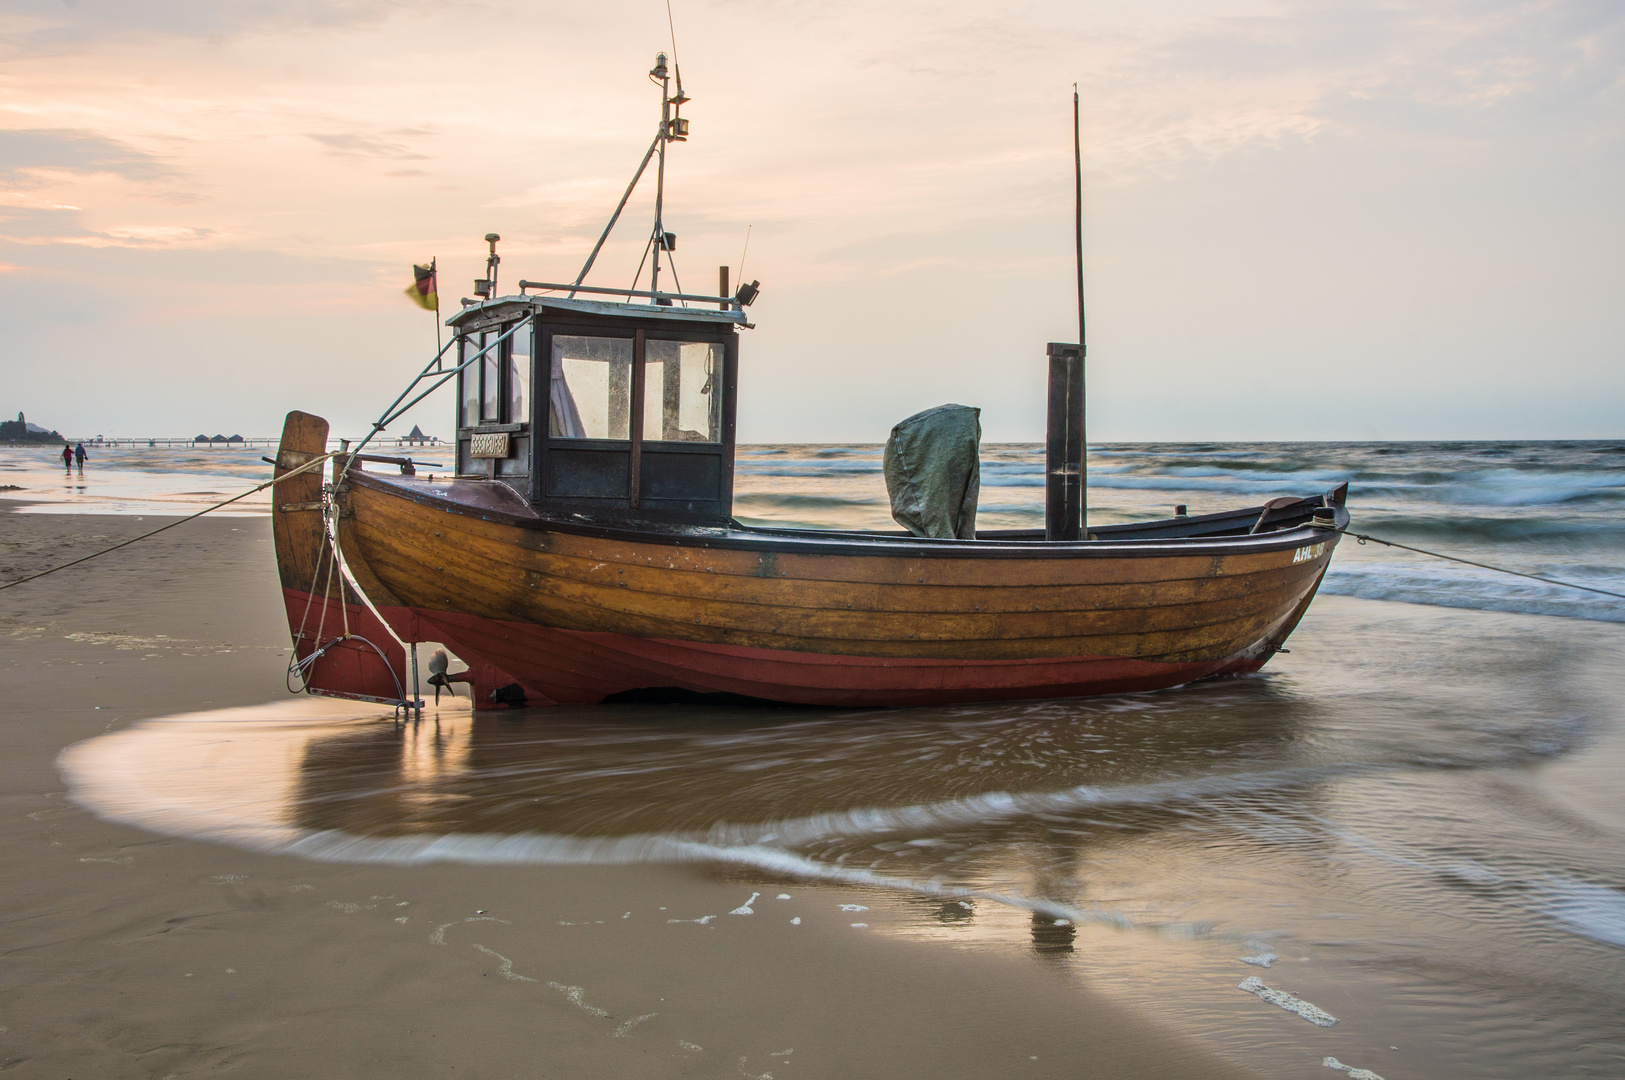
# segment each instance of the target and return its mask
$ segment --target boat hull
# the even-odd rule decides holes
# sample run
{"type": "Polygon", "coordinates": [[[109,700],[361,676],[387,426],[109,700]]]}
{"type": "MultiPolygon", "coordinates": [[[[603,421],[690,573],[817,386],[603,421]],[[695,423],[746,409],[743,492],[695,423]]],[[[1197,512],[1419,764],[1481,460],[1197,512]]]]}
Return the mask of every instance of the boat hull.
{"type": "Polygon", "coordinates": [[[758,530],[696,530],[648,536],[538,519],[499,483],[441,482],[353,473],[341,492],[340,535],[346,561],[387,622],[407,641],[439,641],[485,670],[476,683],[476,705],[501,683],[516,683],[529,704],[584,704],[635,691],[672,689],[829,706],[893,706],[1060,697],[1159,689],[1203,678],[1258,670],[1280,646],[1306,609],[1331,556],[1338,534],[1308,529],[1240,544],[1015,544],[776,537],[758,530]]]}
{"type": "Polygon", "coordinates": [[[1258,670],[1266,657],[1175,663],[1106,656],[1087,656],[1025,660],[958,660],[838,655],[635,637],[613,633],[574,631],[454,613],[415,611],[422,626],[462,655],[480,656],[525,688],[530,704],[583,704],[649,689],[676,689],[701,694],[718,693],[799,704],[846,707],[907,706],[1068,697],[1161,689],[1209,677],[1258,670]]]}

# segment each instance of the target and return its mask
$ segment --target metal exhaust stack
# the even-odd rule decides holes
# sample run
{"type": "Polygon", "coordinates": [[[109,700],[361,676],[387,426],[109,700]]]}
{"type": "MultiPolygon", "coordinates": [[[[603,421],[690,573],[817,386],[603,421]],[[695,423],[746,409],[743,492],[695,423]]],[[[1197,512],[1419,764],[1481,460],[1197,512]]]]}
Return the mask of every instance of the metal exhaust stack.
{"type": "Polygon", "coordinates": [[[1085,467],[1084,456],[1084,367],[1081,347],[1077,344],[1048,343],[1049,367],[1046,454],[1046,500],[1045,527],[1047,540],[1074,541],[1083,539],[1085,467]]]}

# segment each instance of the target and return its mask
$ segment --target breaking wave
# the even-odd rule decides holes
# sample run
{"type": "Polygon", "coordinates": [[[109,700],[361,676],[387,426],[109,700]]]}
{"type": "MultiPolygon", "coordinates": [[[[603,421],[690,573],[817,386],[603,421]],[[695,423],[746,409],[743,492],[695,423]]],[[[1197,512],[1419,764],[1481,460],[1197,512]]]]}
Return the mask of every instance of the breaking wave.
{"type": "MultiPolygon", "coordinates": [[[[1625,622],[1625,600],[1609,597],[1472,568],[1440,563],[1437,568],[1414,565],[1334,561],[1320,588],[1326,594],[1477,610],[1559,616],[1609,622],[1625,622]]],[[[1548,571],[1553,576],[1625,594],[1625,578],[1616,567],[1608,571],[1569,566],[1559,571],[1548,571]]]]}

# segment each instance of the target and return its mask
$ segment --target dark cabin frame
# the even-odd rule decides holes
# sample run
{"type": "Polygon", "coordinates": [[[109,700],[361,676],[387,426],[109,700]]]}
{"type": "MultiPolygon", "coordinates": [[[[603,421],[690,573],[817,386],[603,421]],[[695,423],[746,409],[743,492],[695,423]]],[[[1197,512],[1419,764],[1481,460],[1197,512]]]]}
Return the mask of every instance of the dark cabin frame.
{"type": "MultiPolygon", "coordinates": [[[[483,477],[503,480],[513,484],[525,484],[532,471],[531,454],[535,375],[534,327],[531,323],[497,346],[497,370],[499,382],[497,390],[499,418],[492,420],[480,419],[470,425],[464,420],[465,393],[470,377],[483,383],[485,360],[481,361],[459,375],[456,381],[456,474],[465,478],[483,477]],[[509,415],[511,407],[510,362],[516,340],[523,337],[531,342],[532,400],[527,415],[517,418],[509,415]],[[505,433],[510,436],[510,451],[507,459],[480,459],[478,471],[470,457],[471,435],[505,433]]],[[[527,313],[506,311],[496,318],[478,320],[458,327],[457,343],[453,350],[454,363],[462,363],[463,344],[469,335],[487,331],[498,337],[527,313]]]]}
{"type": "MultiPolygon", "coordinates": [[[[448,321],[460,337],[486,330],[504,331],[534,312],[533,322],[513,336],[531,335],[530,415],[522,421],[463,423],[464,379],[481,375],[476,364],[457,379],[457,475],[503,481],[527,498],[539,513],[552,517],[586,519],[607,523],[641,521],[724,526],[731,524],[736,434],[738,355],[737,315],[682,309],[683,317],[663,319],[652,305],[582,304],[587,310],[551,306],[546,298],[509,298],[470,307],[448,321]],[[620,338],[634,343],[628,440],[551,438],[551,359],[554,334],[620,338]],[[718,443],[674,442],[647,438],[642,429],[646,380],[645,343],[651,339],[722,344],[724,363],[713,392],[721,392],[718,443]],[[508,432],[511,450],[508,459],[482,459],[479,472],[469,455],[472,434],[508,432]]],[[[511,339],[500,346],[500,409],[508,409],[511,339]]]]}

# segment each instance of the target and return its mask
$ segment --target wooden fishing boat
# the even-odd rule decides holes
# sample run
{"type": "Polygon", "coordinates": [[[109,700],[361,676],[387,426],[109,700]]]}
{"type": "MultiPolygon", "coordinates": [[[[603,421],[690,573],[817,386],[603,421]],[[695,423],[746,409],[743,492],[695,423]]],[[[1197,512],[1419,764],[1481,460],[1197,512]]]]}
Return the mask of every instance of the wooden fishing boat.
{"type": "MultiPolygon", "coordinates": [[[[520,293],[498,297],[494,234],[486,277],[453,318],[454,350],[418,377],[458,385],[456,461],[452,476],[419,475],[413,462],[350,452],[335,459],[332,484],[309,472],[281,484],[273,513],[279,565],[303,683],[310,690],[396,702],[417,700],[416,643],[439,641],[467,663],[476,706],[549,705],[715,694],[815,705],[885,706],[1043,698],[1148,690],[1260,669],[1281,648],[1312,600],[1347,521],[1344,486],[1221,513],[1084,529],[1082,345],[1052,345],[1045,529],[976,531],[971,539],[745,526],[731,517],[740,341],[755,284],[709,297],[659,291],[659,254],[673,242],[656,213],[650,290],[597,290],[575,284],[520,282],[520,293]],[[589,299],[612,293],[647,301],[589,299]]],[[[326,451],[327,422],[297,411],[289,415],[276,465],[284,474],[326,451]]],[[[681,89],[665,106],[652,155],[671,141],[681,89]]]]}

